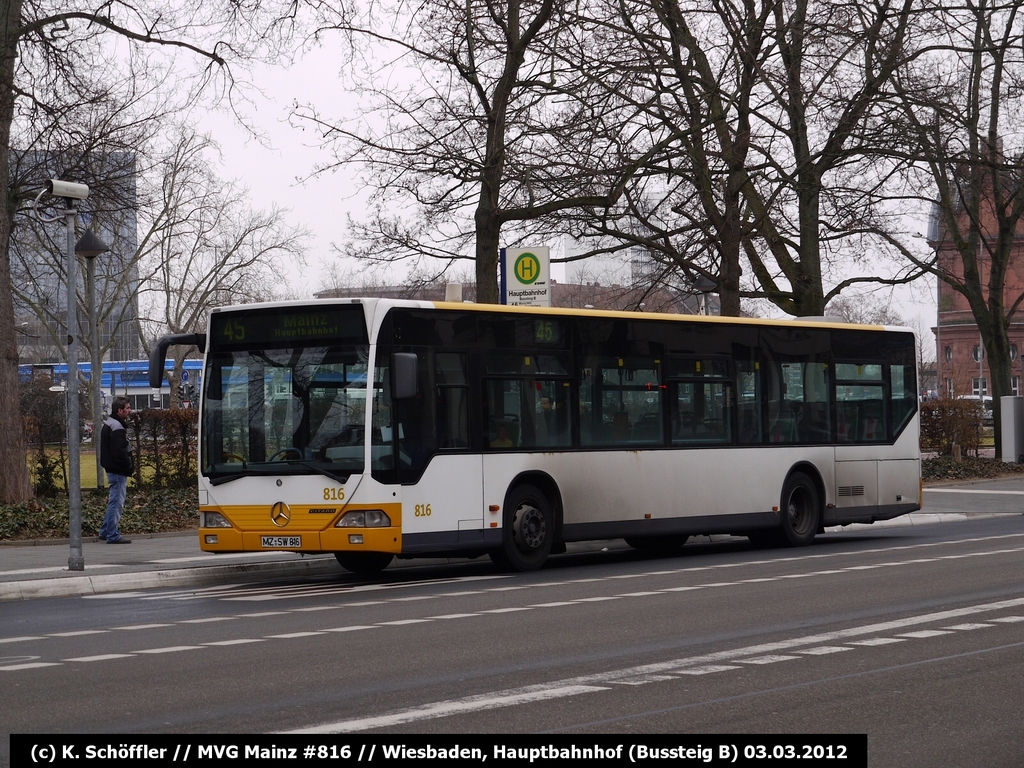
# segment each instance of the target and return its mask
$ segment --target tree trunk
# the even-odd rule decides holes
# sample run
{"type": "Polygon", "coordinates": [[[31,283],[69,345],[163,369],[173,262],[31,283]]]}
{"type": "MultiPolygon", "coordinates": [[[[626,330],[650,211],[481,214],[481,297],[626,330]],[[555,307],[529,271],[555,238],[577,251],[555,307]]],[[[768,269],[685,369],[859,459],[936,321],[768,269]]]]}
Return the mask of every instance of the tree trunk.
{"type": "Polygon", "coordinates": [[[0,390],[7,398],[0,408],[0,485],[0,503],[8,504],[28,500],[32,495],[27,464],[26,449],[21,413],[18,369],[19,357],[15,325],[9,251],[16,202],[11,194],[10,175],[10,142],[15,100],[13,84],[22,6],[21,0],[0,0],[4,21],[4,31],[0,33],[0,184],[5,193],[4,207],[0,217],[0,390]]]}

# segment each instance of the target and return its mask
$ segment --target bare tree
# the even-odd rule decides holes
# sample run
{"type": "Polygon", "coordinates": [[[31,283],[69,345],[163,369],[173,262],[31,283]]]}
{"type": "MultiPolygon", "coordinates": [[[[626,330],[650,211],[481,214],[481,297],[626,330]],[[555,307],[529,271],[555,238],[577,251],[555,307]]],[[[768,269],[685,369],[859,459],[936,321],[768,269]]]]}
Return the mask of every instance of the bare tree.
{"type": "Polygon", "coordinates": [[[336,29],[372,43],[378,58],[393,57],[386,65],[367,64],[368,76],[355,85],[368,107],[351,120],[337,119],[310,105],[296,112],[298,121],[318,125],[338,164],[361,164],[376,212],[366,221],[351,222],[356,243],[343,251],[368,259],[437,258],[443,269],[459,259],[474,260],[478,302],[496,303],[498,246],[529,231],[531,223],[557,211],[590,206],[605,207],[615,200],[646,149],[629,131],[644,134],[621,110],[633,109],[606,86],[597,87],[578,67],[564,62],[593,42],[572,25],[578,18],[574,5],[544,0],[473,0],[469,3],[441,0],[420,6],[399,2],[377,6],[378,15],[359,26],[339,23],[336,29]],[[396,87],[389,73],[413,71],[417,76],[396,87]]]}
{"type": "MultiPolygon", "coordinates": [[[[148,309],[147,325],[155,334],[204,331],[209,311],[214,306],[272,299],[276,284],[283,282],[287,265],[305,265],[304,241],[307,233],[288,226],[280,209],[258,212],[248,208],[246,191],[233,183],[220,180],[210,169],[210,156],[215,148],[209,138],[184,129],[163,160],[146,232],[140,239],[138,258],[144,279],[142,289],[148,309]]],[[[175,350],[174,369],[170,376],[172,405],[176,407],[183,363],[190,350],[179,345],[175,350]]],[[[148,339],[142,339],[148,351],[148,339]]]]}
{"type": "Polygon", "coordinates": [[[928,8],[934,24],[927,42],[930,54],[902,68],[896,81],[907,142],[907,155],[915,160],[916,177],[911,177],[911,189],[924,201],[933,201],[938,220],[938,237],[932,244],[944,250],[936,260],[905,255],[919,267],[935,273],[940,282],[940,307],[958,293],[965,300],[978,327],[989,366],[993,394],[996,456],[1001,456],[1000,397],[1012,394],[1009,327],[1024,299],[1024,294],[1007,291],[1007,277],[1021,253],[1019,243],[1024,215],[1024,143],[1019,130],[1024,114],[1024,62],[1022,21],[1024,2],[1017,0],[996,4],[986,1],[979,3],[954,3],[928,8]],[[1015,146],[1004,148],[1004,137],[1015,146]]]}
{"type": "Polygon", "coordinates": [[[616,207],[591,213],[591,232],[601,240],[617,240],[646,251],[654,260],[694,281],[699,275],[716,281],[724,314],[739,314],[740,298],[765,297],[791,315],[820,315],[833,296],[858,283],[896,284],[914,279],[920,270],[898,268],[886,277],[848,271],[888,242],[898,224],[890,206],[898,179],[892,147],[899,145],[897,127],[890,118],[889,78],[895,69],[918,53],[908,42],[917,15],[914,0],[888,0],[868,6],[844,0],[751,3],[717,0],[683,4],[675,0],[638,0],[614,4],[619,14],[605,14],[606,33],[620,41],[610,60],[585,63],[593,71],[630,68],[653,73],[626,93],[662,141],[664,152],[649,159],[642,172],[635,173],[616,207]],[[744,261],[750,270],[742,280],[744,261]]]}
{"type": "Polygon", "coordinates": [[[2,0],[0,8],[3,24],[0,33],[0,186],[7,204],[0,218],[0,394],[6,405],[0,412],[0,429],[6,437],[0,444],[0,503],[31,498],[20,419],[17,336],[15,332],[10,264],[8,257],[13,218],[26,192],[11,187],[10,152],[13,138],[35,125],[57,122],[66,104],[78,104],[107,75],[117,71],[145,69],[140,51],[144,46],[157,45],[188,52],[213,66],[224,62],[215,42],[205,47],[194,41],[229,33],[233,14],[242,9],[220,6],[215,10],[197,3],[175,9],[164,3],[96,3],[91,6],[59,0],[2,0]],[[102,49],[102,42],[113,35],[126,43],[117,58],[102,49]]]}

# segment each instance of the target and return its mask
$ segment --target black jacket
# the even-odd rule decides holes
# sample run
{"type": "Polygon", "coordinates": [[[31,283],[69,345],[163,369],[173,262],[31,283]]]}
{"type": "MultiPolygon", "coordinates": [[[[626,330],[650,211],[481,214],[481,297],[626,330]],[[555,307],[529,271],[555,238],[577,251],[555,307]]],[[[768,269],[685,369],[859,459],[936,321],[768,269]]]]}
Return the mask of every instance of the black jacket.
{"type": "Polygon", "coordinates": [[[105,470],[112,473],[125,476],[131,476],[134,471],[134,465],[131,445],[128,439],[124,422],[112,414],[103,424],[100,437],[100,463],[105,470]]]}

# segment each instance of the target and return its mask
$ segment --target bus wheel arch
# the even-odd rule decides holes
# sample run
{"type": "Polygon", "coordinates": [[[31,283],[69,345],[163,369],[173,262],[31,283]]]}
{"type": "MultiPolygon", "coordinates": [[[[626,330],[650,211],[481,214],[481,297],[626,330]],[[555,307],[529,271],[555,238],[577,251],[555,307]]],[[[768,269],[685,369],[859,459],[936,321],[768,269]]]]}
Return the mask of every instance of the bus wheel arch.
{"type": "Polygon", "coordinates": [[[805,546],[811,544],[822,526],[825,494],[820,474],[812,464],[798,464],[791,469],[783,485],[779,508],[780,522],[779,538],[781,543],[790,546],[805,546]]]}
{"type": "Polygon", "coordinates": [[[501,568],[508,571],[532,571],[542,567],[560,538],[561,524],[561,499],[555,482],[545,473],[525,473],[516,478],[509,486],[503,503],[502,546],[490,552],[491,559],[501,568]]]}

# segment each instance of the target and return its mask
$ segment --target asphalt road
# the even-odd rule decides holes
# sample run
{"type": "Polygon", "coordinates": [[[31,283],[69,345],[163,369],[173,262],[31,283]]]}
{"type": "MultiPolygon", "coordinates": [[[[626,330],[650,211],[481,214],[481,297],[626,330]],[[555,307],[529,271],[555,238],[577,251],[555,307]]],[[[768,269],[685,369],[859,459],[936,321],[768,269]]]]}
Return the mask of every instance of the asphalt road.
{"type": "Polygon", "coordinates": [[[398,569],[375,583],[342,574],[259,584],[132,592],[0,603],[1,763],[9,761],[6,733],[315,732],[518,733],[868,733],[871,766],[1022,766],[1024,754],[1024,517],[1014,516],[906,527],[858,529],[826,534],[806,551],[755,549],[743,540],[689,543],[676,558],[651,558],[624,550],[557,557],[539,573],[504,575],[486,561],[398,569]]]}

